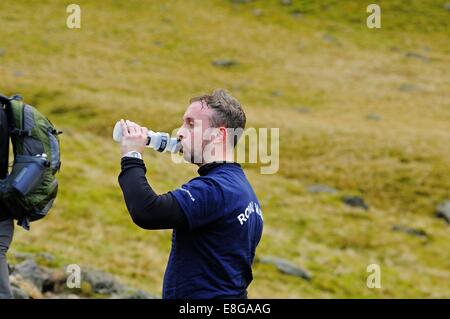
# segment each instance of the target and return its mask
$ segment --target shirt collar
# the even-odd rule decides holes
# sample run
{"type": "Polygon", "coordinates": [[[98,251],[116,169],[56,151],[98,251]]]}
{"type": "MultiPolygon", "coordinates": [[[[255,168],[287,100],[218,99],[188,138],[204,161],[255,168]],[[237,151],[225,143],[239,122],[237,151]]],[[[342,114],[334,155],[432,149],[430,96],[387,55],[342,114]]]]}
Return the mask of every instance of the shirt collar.
{"type": "Polygon", "coordinates": [[[198,174],[201,176],[203,176],[208,174],[215,168],[227,165],[231,165],[241,167],[239,163],[231,162],[213,162],[202,165],[198,170],[198,174]]]}

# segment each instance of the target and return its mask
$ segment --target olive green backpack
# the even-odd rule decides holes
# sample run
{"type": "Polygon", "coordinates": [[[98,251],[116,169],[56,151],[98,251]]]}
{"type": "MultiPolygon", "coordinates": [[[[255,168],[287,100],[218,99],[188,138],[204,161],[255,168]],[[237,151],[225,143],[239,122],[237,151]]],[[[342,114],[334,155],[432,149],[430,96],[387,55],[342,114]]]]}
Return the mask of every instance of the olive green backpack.
{"type": "MultiPolygon", "coordinates": [[[[10,98],[0,95],[0,105],[6,114],[8,122],[8,132],[11,139],[14,158],[14,162],[10,174],[0,181],[0,207],[6,207],[8,215],[17,220],[19,225],[28,230],[29,223],[41,219],[47,215],[55,200],[58,190],[58,184],[55,175],[59,170],[61,165],[60,158],[60,145],[58,135],[63,132],[57,131],[51,122],[35,108],[24,103],[21,97],[17,95],[10,98]]],[[[8,154],[0,154],[2,158],[8,158],[8,154]]],[[[1,136],[0,138],[9,138],[6,136],[1,136]]]]}

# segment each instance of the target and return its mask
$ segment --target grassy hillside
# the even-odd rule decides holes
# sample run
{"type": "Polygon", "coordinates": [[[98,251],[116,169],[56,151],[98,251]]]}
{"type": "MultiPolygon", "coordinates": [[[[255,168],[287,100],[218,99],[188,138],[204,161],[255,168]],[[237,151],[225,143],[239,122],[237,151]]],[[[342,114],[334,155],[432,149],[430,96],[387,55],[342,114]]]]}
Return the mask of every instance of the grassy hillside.
{"type": "MultiPolygon", "coordinates": [[[[284,275],[270,265],[258,263],[254,268],[254,281],[248,290],[251,298],[378,297],[450,297],[450,226],[434,216],[435,205],[450,197],[450,11],[444,1],[378,1],[382,10],[382,29],[369,29],[365,26],[367,1],[293,1],[289,6],[274,1],[160,1],[75,1],[82,7],[82,29],[72,31],[66,27],[66,2],[54,0],[34,2],[22,0],[0,1],[0,92],[6,94],[21,93],[27,102],[38,107],[62,130],[62,168],[59,178],[61,191],[50,216],[34,225],[30,233],[17,228],[12,249],[24,251],[48,251],[60,258],[59,263],[79,263],[114,273],[125,283],[153,292],[159,293],[170,247],[171,231],[143,231],[133,225],[127,213],[117,181],[120,166],[118,145],[111,141],[111,129],[117,119],[128,118],[159,131],[171,131],[179,125],[189,98],[219,87],[227,88],[242,101],[250,127],[280,127],[280,169],[276,175],[260,175],[257,165],[246,165],[246,172],[259,197],[265,217],[265,231],[256,255],[280,257],[307,269],[313,276],[311,281],[284,275]],[[366,266],[372,263],[380,264],[382,272],[382,289],[366,288],[366,266]],[[370,206],[368,211],[343,205],[342,195],[361,195],[370,206]],[[315,182],[338,189],[336,194],[316,194],[308,192],[307,187],[315,182]],[[424,230],[428,236],[416,236],[392,230],[394,224],[424,230]],[[216,67],[211,61],[229,58],[238,63],[230,67],[216,67]]],[[[196,175],[196,167],[170,162],[168,154],[145,153],[149,181],[159,193],[171,190],[196,175]]]]}

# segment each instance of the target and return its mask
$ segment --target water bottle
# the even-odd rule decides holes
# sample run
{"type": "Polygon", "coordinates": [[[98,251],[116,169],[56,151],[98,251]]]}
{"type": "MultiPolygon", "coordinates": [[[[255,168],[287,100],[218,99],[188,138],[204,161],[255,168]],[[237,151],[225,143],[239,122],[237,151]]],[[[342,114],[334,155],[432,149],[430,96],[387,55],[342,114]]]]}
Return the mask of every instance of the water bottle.
{"type": "Polygon", "coordinates": [[[11,186],[22,195],[24,196],[34,189],[38,184],[43,176],[46,164],[48,163],[46,153],[42,154],[39,154],[35,156],[31,156],[17,155],[15,159],[15,163],[13,171],[11,174],[12,179],[11,186]]]}
{"type": "MultiPolygon", "coordinates": [[[[163,152],[178,153],[181,149],[181,144],[179,139],[175,138],[171,138],[168,133],[160,132],[155,132],[151,130],[148,130],[148,134],[146,146],[155,150],[159,152],[163,152]]],[[[113,140],[117,142],[121,142],[122,136],[122,126],[119,120],[115,125],[113,131],[113,140]]]]}

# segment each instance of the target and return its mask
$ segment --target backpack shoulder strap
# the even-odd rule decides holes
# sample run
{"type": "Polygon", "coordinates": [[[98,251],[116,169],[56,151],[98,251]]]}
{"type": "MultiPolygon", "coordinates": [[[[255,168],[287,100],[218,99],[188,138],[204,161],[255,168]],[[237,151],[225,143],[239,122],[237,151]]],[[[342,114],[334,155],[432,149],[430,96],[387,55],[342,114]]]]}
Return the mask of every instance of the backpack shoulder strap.
{"type": "Polygon", "coordinates": [[[9,152],[9,127],[6,113],[2,105],[0,108],[0,179],[5,179],[8,172],[9,152]]]}
{"type": "Polygon", "coordinates": [[[11,99],[5,96],[0,94],[0,103],[2,106],[8,103],[9,103],[10,100],[11,99]]]}
{"type": "Polygon", "coordinates": [[[6,106],[7,113],[9,120],[10,130],[11,136],[31,136],[32,125],[30,125],[30,118],[32,118],[32,114],[24,114],[29,112],[25,112],[26,105],[24,104],[20,95],[16,95],[9,98],[9,102],[6,106]]]}

